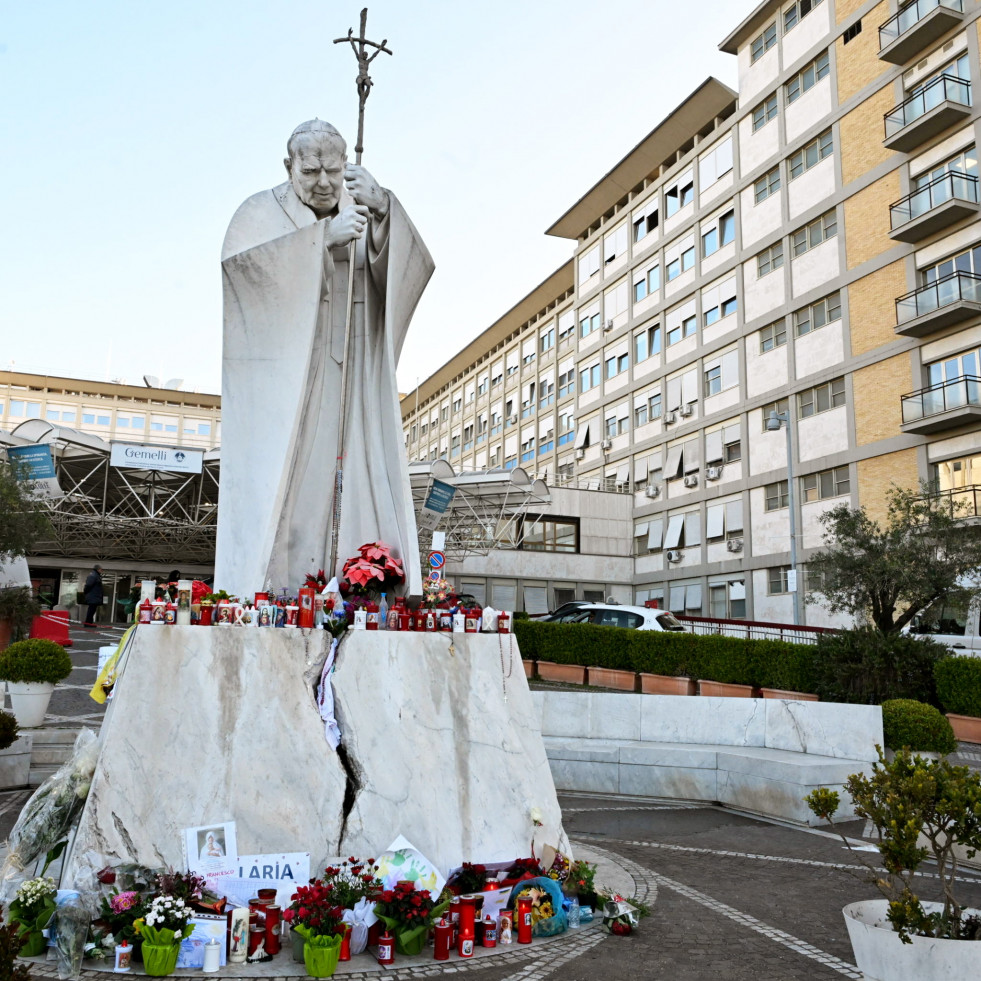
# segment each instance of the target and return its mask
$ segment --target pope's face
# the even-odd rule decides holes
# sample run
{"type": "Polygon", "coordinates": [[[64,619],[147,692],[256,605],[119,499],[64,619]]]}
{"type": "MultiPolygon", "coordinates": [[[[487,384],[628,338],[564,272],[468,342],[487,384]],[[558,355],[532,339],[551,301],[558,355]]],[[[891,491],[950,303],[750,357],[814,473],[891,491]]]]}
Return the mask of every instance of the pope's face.
{"type": "Polygon", "coordinates": [[[294,141],[294,151],[288,166],[292,185],[297,196],[320,217],[333,213],[337,208],[340,198],[346,159],[328,140],[316,134],[302,134],[294,141]]]}

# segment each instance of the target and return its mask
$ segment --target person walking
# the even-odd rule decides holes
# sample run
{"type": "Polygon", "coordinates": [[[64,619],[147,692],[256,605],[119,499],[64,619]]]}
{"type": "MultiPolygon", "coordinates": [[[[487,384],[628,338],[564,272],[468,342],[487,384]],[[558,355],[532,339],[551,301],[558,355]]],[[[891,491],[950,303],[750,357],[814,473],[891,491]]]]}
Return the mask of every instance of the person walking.
{"type": "Polygon", "coordinates": [[[101,572],[103,568],[97,563],[88,575],[84,586],[83,597],[87,607],[84,628],[95,629],[95,615],[97,608],[102,605],[104,595],[101,572]]]}

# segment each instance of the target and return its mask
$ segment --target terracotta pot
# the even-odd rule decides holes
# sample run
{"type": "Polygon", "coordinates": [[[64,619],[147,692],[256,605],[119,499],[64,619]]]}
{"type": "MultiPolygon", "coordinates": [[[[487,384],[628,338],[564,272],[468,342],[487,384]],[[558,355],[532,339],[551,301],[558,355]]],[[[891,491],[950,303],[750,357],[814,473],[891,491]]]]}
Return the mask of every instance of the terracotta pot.
{"type": "Polygon", "coordinates": [[[649,694],[674,695],[682,695],[693,696],[697,694],[698,688],[696,680],[682,676],[665,676],[643,672],[639,674],[641,692],[649,694]]]}
{"type": "Polygon", "coordinates": [[[580,665],[560,664],[544,661],[537,661],[538,676],[543,680],[579,684],[586,684],[586,667],[580,665]]]}
{"type": "Polygon", "coordinates": [[[760,689],[762,693],[762,697],[766,699],[798,700],[811,701],[819,701],[818,696],[814,694],[804,693],[791,690],[773,689],[764,687],[760,689]]]}
{"type": "Polygon", "coordinates": [[[528,660],[522,659],[522,663],[524,667],[526,678],[534,678],[536,671],[536,660],[528,660]]]}
{"type": "Polygon", "coordinates": [[[981,744],[981,718],[948,713],[946,716],[952,727],[955,737],[959,741],[981,744]]]}
{"type": "Polygon", "coordinates": [[[698,683],[700,696],[707,696],[736,697],[750,698],[754,697],[754,691],[752,686],[701,680],[698,683]]]}
{"type": "Polygon", "coordinates": [[[626,670],[612,669],[590,666],[589,670],[589,685],[633,692],[637,691],[637,676],[635,672],[626,670]]]}

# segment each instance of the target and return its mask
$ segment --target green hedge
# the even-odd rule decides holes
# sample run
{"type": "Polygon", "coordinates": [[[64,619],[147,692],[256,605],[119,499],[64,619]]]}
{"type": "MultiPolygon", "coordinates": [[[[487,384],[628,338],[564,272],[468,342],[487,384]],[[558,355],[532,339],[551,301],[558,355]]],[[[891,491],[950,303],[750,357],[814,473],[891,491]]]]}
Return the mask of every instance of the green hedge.
{"type": "Polygon", "coordinates": [[[690,633],[628,630],[584,624],[545,623],[536,621],[524,621],[513,624],[523,658],[578,665],[630,670],[641,672],[808,692],[813,691],[813,646],[766,640],[750,640],[718,635],[697,635],[690,633]]]}
{"type": "Polygon", "coordinates": [[[914,751],[935,752],[945,754],[953,752],[958,748],[950,723],[939,710],[932,706],[915,700],[905,699],[894,699],[882,702],[883,739],[887,748],[897,750],[907,747],[914,751]]]}
{"type": "Polygon", "coordinates": [[[935,666],[934,672],[938,698],[945,712],[981,718],[981,658],[969,656],[953,656],[939,661],[935,666]]]}

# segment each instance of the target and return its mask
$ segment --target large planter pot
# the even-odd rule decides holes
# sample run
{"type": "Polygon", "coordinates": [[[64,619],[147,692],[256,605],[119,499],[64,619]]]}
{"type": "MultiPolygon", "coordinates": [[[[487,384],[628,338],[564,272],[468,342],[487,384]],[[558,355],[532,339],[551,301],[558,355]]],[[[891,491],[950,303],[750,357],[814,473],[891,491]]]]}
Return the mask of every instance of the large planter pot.
{"type": "Polygon", "coordinates": [[[534,677],[536,672],[536,664],[535,660],[528,660],[522,659],[522,662],[526,678],[530,679],[534,677]]]}
{"type": "Polygon", "coordinates": [[[764,699],[798,700],[809,701],[819,701],[818,695],[788,690],[766,688],[764,687],[760,689],[764,699]]]}
{"type": "Polygon", "coordinates": [[[635,672],[626,670],[601,668],[592,666],[588,667],[590,685],[632,692],[637,691],[637,677],[635,672]]]}
{"type": "Polygon", "coordinates": [[[956,739],[960,741],[974,743],[981,743],[981,718],[948,713],[946,717],[950,723],[956,739]]]}
{"type": "Polygon", "coordinates": [[[304,962],[308,976],[320,978],[332,976],[336,970],[339,958],[341,937],[332,937],[327,945],[318,945],[306,943],[304,947],[304,962]]]}
{"type": "Polygon", "coordinates": [[[639,674],[641,692],[648,694],[677,695],[693,696],[697,694],[698,686],[695,680],[687,677],[679,676],[666,676],[643,672],[639,674]]]}
{"type": "Polygon", "coordinates": [[[10,698],[12,711],[16,718],[19,725],[23,728],[39,727],[43,722],[54,687],[53,683],[41,682],[15,682],[7,681],[7,688],[10,698]]]}
{"type": "Polygon", "coordinates": [[[754,690],[752,686],[699,680],[699,695],[704,696],[736,697],[749,698],[754,697],[754,690]]]}
{"type": "Polygon", "coordinates": [[[177,943],[165,945],[152,945],[144,942],[142,946],[142,955],[145,974],[151,976],[166,976],[172,974],[175,969],[181,945],[177,943]]]}
{"type": "MultiPolygon", "coordinates": [[[[873,900],[850,904],[842,909],[857,964],[868,981],[955,981],[977,977],[981,971],[981,942],[975,941],[940,939],[912,936],[910,944],[903,944],[886,918],[888,904],[886,900],[873,900]]],[[[940,908],[936,903],[923,903],[927,912],[940,908]]],[[[964,915],[977,914],[972,910],[964,910],[964,915]]]]}
{"type": "Polygon", "coordinates": [[[560,664],[544,661],[538,661],[537,665],[539,678],[543,680],[579,684],[586,684],[586,668],[580,665],[560,664]]]}

